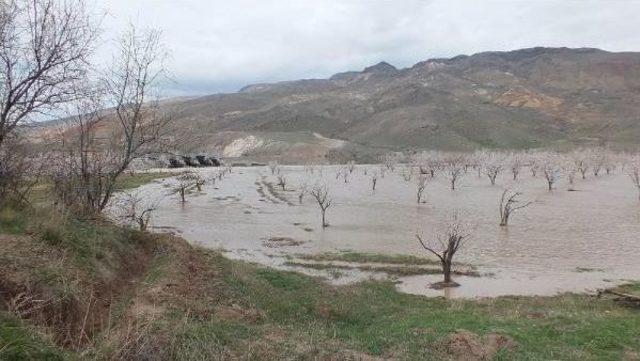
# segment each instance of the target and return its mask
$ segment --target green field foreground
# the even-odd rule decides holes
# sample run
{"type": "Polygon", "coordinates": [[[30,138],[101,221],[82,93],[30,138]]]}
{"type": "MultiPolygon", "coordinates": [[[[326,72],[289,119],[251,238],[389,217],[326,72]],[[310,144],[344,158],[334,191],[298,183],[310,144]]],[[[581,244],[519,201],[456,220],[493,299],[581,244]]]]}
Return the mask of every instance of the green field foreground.
{"type": "MultiPolygon", "coordinates": [[[[375,360],[382,359],[405,360],[640,360],[640,307],[605,296],[567,294],[553,297],[504,297],[480,300],[450,300],[399,294],[391,282],[365,282],[348,286],[337,287],[298,273],[279,271],[244,262],[229,260],[218,252],[195,247],[178,237],[133,231],[119,227],[105,220],[81,220],[59,213],[46,205],[22,210],[6,207],[0,213],[0,360],[44,359],[147,360],[375,360]]],[[[621,288],[624,292],[640,294],[640,284],[631,284],[621,288]]]]}

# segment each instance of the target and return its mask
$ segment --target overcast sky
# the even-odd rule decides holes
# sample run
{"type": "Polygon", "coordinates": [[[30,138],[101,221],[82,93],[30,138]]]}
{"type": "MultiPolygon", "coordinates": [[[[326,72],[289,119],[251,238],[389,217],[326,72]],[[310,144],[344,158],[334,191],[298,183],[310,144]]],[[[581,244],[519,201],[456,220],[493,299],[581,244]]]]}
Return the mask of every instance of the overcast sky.
{"type": "Polygon", "coordinates": [[[104,22],[104,39],[114,38],[120,28],[130,20],[144,27],[155,27],[163,30],[163,41],[172,54],[168,66],[176,82],[166,92],[168,96],[208,94],[220,92],[232,92],[247,84],[304,78],[324,78],[341,71],[358,70],[383,60],[399,67],[406,67],[428,58],[453,56],[491,50],[508,50],[536,46],[596,47],[612,51],[640,51],[640,0],[510,0],[495,1],[479,0],[326,0],[99,0],[97,8],[109,12],[104,22]]]}

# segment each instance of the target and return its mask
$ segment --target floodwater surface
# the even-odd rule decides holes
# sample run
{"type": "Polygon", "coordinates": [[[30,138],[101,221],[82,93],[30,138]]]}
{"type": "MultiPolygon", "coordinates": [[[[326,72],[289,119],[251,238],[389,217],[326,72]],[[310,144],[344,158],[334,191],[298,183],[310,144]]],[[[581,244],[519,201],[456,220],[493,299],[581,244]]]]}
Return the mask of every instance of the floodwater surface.
{"type": "MultiPolygon", "coordinates": [[[[220,181],[208,182],[200,192],[191,192],[183,205],[171,189],[176,179],[170,178],[143,186],[138,190],[148,199],[157,199],[160,205],[151,222],[157,231],[173,230],[190,241],[206,247],[224,250],[229,257],[251,261],[281,269],[291,269],[309,274],[323,276],[333,283],[344,284],[372,277],[380,280],[388,276],[383,272],[344,267],[331,270],[292,265],[299,254],[318,254],[350,251],[392,255],[400,254],[429,257],[416,238],[417,233],[432,240],[448,215],[457,210],[466,223],[473,225],[472,237],[459,252],[455,260],[474,267],[481,277],[455,276],[460,287],[443,290],[432,289],[429,285],[442,279],[441,275],[394,276],[400,291],[415,294],[454,297],[490,297],[504,295],[551,295],[564,292],[587,292],[640,278],[640,207],[636,191],[628,177],[622,173],[579,179],[570,187],[564,179],[550,192],[542,175],[534,177],[524,168],[516,182],[512,181],[510,172],[501,175],[493,187],[487,177],[470,170],[459,180],[456,191],[451,191],[445,172],[429,180],[425,193],[426,203],[416,202],[417,176],[405,181],[399,169],[378,177],[376,191],[371,191],[371,173],[380,171],[380,166],[356,166],[345,183],[343,176],[336,178],[339,166],[322,166],[311,173],[300,166],[280,166],[280,172],[287,180],[284,191],[277,184],[279,179],[266,167],[235,168],[220,181]],[[504,187],[515,187],[523,192],[522,200],[534,201],[531,205],[513,214],[508,227],[500,227],[498,204],[504,187]],[[320,208],[308,193],[299,204],[298,191],[304,183],[310,188],[317,183],[327,184],[332,204],[327,211],[328,228],[321,228],[320,208]]],[[[207,179],[218,173],[217,168],[196,169],[207,179]]]]}

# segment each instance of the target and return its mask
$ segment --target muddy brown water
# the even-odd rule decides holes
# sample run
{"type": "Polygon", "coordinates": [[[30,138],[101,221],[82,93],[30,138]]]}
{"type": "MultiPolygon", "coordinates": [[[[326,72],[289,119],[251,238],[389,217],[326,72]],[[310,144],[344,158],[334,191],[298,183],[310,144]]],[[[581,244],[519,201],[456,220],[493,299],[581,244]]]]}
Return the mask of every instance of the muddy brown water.
{"type": "MultiPolygon", "coordinates": [[[[490,297],[504,295],[550,295],[566,292],[586,292],[640,278],[640,207],[636,191],[628,177],[621,173],[577,180],[571,191],[565,180],[558,183],[555,190],[548,192],[545,180],[539,175],[534,178],[525,168],[515,184],[507,173],[501,175],[493,187],[486,176],[479,177],[472,169],[460,180],[456,191],[451,191],[445,174],[440,174],[427,185],[425,204],[416,204],[416,177],[406,183],[398,169],[378,179],[376,191],[372,193],[369,174],[380,166],[358,166],[346,184],[342,178],[336,179],[337,166],[326,166],[310,175],[300,166],[280,167],[288,181],[285,192],[276,185],[277,180],[266,167],[237,168],[221,181],[203,186],[203,191],[190,194],[182,205],[178,196],[169,194],[171,178],[146,185],[137,190],[148,199],[158,199],[160,205],[151,222],[157,231],[173,230],[192,242],[208,247],[224,250],[229,257],[326,277],[331,283],[344,284],[368,278],[384,279],[386,274],[341,269],[332,272],[283,265],[294,254],[351,251],[386,254],[427,255],[415,238],[416,231],[431,238],[446,215],[456,208],[475,228],[472,238],[459,253],[457,261],[474,265],[483,277],[454,277],[461,287],[444,290],[433,290],[428,285],[441,279],[441,275],[422,275],[397,278],[397,288],[403,292],[430,296],[465,297],[490,297]],[[524,192],[523,199],[535,201],[531,206],[513,214],[508,227],[499,227],[498,203],[504,186],[514,186],[524,192]],[[299,205],[296,189],[303,183],[312,185],[320,181],[328,185],[333,204],[327,211],[328,228],[321,228],[319,207],[308,194],[299,205]],[[295,244],[270,242],[273,237],[292,238],[295,244]]],[[[206,178],[217,169],[198,169],[206,178]]]]}

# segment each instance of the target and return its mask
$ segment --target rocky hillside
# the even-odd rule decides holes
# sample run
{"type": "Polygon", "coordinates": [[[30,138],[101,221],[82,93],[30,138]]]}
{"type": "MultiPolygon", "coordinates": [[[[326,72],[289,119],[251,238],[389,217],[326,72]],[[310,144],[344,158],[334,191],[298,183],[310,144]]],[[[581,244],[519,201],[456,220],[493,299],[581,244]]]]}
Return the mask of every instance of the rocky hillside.
{"type": "Polygon", "coordinates": [[[640,53],[612,53],[596,49],[533,48],[506,52],[487,52],[448,59],[430,59],[403,70],[383,62],[362,70],[336,74],[327,79],[309,79],[268,84],[249,85],[234,94],[219,94],[180,101],[174,124],[189,134],[191,148],[220,152],[229,157],[246,156],[255,159],[281,157],[290,161],[355,158],[365,161],[383,152],[424,148],[454,150],[467,150],[481,147],[500,148],[570,147],[577,145],[604,144],[629,148],[637,146],[640,135],[640,53]]]}

